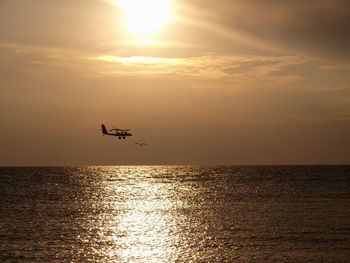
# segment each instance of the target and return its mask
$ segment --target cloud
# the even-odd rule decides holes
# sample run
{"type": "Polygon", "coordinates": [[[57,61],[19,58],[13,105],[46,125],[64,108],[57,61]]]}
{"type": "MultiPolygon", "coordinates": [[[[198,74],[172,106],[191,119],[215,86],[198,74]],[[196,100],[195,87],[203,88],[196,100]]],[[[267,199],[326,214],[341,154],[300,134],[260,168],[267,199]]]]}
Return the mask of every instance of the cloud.
{"type": "Polygon", "coordinates": [[[284,71],[282,70],[288,66],[306,63],[310,60],[306,57],[286,56],[275,57],[255,56],[222,56],[211,54],[206,56],[183,58],[168,58],[146,57],[123,57],[107,55],[91,57],[87,59],[99,62],[100,74],[119,75],[139,75],[158,76],[165,75],[180,76],[195,79],[203,79],[216,81],[223,80],[229,83],[243,86],[247,82],[256,82],[260,81],[272,83],[279,83],[294,82],[302,79],[302,77],[295,74],[286,74],[278,76],[273,76],[272,73],[284,71]]]}
{"type": "Polygon", "coordinates": [[[210,54],[192,57],[160,57],[112,55],[108,54],[93,56],[83,50],[79,52],[71,49],[42,47],[12,44],[0,44],[0,48],[3,52],[2,63],[4,67],[7,65],[13,65],[12,69],[30,72],[39,71],[50,73],[58,71],[84,75],[97,76],[109,75],[117,77],[120,76],[180,76],[195,79],[205,79],[218,80],[222,79],[234,83],[241,83],[245,81],[268,81],[275,82],[279,80],[290,81],[301,79],[295,73],[291,74],[281,74],[281,76],[272,76],[273,73],[280,72],[288,66],[306,63],[311,59],[307,57],[285,56],[229,56],[210,54]]]}
{"type": "Polygon", "coordinates": [[[241,0],[232,1],[228,0],[222,0],[219,5],[217,1],[209,0],[203,1],[191,1],[192,11],[181,10],[184,16],[192,19],[205,21],[221,32],[226,32],[236,35],[238,39],[243,37],[247,40],[246,43],[257,43],[265,48],[268,46],[276,50],[284,49],[294,52],[306,54],[310,54],[317,57],[350,62],[350,53],[349,49],[350,43],[350,21],[349,17],[350,9],[350,3],[346,0],[311,0],[307,1],[295,0],[278,1],[276,0],[253,0],[249,1],[241,0]]]}

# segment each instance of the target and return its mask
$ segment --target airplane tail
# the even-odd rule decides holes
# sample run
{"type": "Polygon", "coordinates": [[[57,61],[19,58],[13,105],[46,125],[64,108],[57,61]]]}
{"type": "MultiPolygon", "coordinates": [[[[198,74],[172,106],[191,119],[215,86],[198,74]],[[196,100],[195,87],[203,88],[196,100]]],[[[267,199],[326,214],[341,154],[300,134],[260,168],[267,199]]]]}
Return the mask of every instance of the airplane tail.
{"type": "Polygon", "coordinates": [[[107,130],[104,124],[100,125],[102,126],[102,133],[104,134],[108,134],[107,130]]]}

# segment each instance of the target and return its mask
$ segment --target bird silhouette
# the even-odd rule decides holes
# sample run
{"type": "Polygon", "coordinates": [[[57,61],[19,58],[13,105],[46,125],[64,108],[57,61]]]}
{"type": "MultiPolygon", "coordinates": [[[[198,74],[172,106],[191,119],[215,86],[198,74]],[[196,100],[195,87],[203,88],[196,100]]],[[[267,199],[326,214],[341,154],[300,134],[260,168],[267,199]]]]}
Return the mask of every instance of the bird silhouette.
{"type": "Polygon", "coordinates": [[[147,143],[133,143],[136,145],[140,146],[140,147],[148,145],[147,143]]]}

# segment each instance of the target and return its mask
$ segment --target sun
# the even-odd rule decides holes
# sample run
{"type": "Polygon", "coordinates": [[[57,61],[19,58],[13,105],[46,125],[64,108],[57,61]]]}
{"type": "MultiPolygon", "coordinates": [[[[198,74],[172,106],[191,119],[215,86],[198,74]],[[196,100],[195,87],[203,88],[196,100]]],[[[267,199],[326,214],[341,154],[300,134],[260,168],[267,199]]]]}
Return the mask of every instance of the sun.
{"type": "Polygon", "coordinates": [[[119,5],[124,9],[125,13],[125,17],[127,26],[133,31],[138,34],[143,35],[148,35],[152,33],[162,26],[163,24],[171,18],[170,9],[170,4],[169,0],[120,0],[119,5]]]}

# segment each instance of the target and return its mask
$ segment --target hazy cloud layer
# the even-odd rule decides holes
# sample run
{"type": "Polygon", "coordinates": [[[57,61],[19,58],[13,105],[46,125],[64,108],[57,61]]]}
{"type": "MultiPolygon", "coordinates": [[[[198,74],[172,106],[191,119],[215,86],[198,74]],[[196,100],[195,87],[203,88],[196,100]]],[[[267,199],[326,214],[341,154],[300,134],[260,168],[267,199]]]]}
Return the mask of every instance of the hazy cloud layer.
{"type": "Polygon", "coordinates": [[[40,0],[31,1],[17,0],[5,0],[0,3],[0,14],[2,21],[0,28],[0,42],[67,48],[103,54],[107,52],[124,51],[125,55],[163,56],[172,53],[176,56],[191,56],[211,52],[226,54],[263,54],[272,55],[272,52],[286,52],[342,61],[349,63],[350,55],[349,47],[350,43],[350,3],[346,0],[271,1],[263,0],[253,0],[249,1],[237,0],[223,0],[219,3],[213,0],[195,1],[174,1],[173,8],[175,19],[162,29],[155,38],[156,42],[168,44],[164,46],[135,46],[130,39],[134,36],[125,30],[122,10],[111,1],[87,0],[49,2],[40,0]]]}
{"type": "Polygon", "coordinates": [[[210,0],[204,1],[191,1],[192,8],[193,12],[183,15],[195,17],[192,19],[200,18],[205,19],[214,25],[220,30],[223,28],[227,31],[232,33],[237,32],[247,35],[265,44],[269,44],[276,48],[281,47],[296,52],[300,52],[322,57],[350,62],[350,52],[349,48],[350,44],[350,4],[348,0],[307,0],[309,1],[295,0],[278,1],[270,0],[253,0],[249,1],[241,0],[224,0],[219,2],[210,0]]]}

